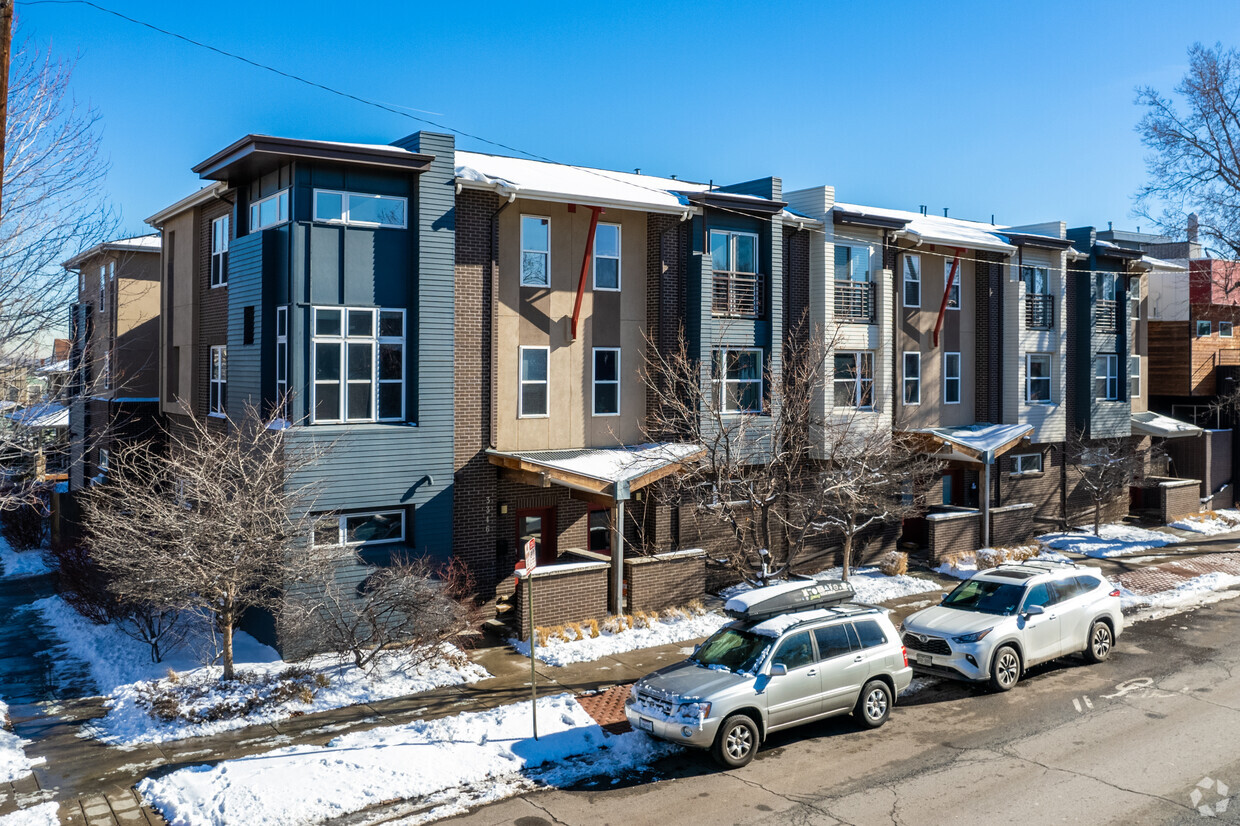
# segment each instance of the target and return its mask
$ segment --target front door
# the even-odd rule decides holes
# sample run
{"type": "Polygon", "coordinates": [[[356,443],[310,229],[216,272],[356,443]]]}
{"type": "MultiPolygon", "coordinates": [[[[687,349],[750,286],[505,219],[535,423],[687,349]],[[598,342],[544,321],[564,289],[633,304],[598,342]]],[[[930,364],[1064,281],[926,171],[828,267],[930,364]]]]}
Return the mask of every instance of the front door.
{"type": "Polygon", "coordinates": [[[518,557],[519,561],[523,559],[525,545],[529,539],[534,538],[538,565],[553,564],[557,559],[555,508],[551,508],[521,509],[516,511],[516,533],[518,557]]]}
{"type": "Polygon", "coordinates": [[[942,504],[954,506],[966,506],[966,493],[964,481],[964,469],[957,467],[944,470],[942,476],[942,504]]]}

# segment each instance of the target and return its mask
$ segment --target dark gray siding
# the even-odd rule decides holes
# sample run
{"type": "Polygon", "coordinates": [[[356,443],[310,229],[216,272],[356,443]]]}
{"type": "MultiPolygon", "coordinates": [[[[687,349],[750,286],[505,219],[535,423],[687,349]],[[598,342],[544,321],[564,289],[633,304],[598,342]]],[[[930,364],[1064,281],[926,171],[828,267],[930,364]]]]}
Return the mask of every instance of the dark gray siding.
{"type": "Polygon", "coordinates": [[[255,233],[237,238],[231,245],[229,252],[228,323],[227,353],[228,357],[227,384],[227,413],[235,421],[240,421],[247,404],[260,406],[263,396],[262,367],[263,291],[263,238],[269,233],[255,233]],[[254,342],[248,346],[243,343],[243,314],[246,306],[254,307],[254,342]]]}

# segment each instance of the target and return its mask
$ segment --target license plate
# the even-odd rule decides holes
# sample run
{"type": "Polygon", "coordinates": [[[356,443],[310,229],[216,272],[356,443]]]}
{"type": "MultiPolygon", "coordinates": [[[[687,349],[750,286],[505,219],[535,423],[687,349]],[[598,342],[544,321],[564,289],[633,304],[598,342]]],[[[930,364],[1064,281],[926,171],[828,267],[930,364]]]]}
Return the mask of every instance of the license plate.
{"type": "Polygon", "coordinates": [[[638,724],[639,729],[647,731],[653,731],[653,721],[649,719],[639,717],[638,724]]]}
{"type": "Polygon", "coordinates": [[[933,665],[933,659],[930,655],[924,654],[917,654],[915,657],[915,663],[922,665],[933,665]]]}

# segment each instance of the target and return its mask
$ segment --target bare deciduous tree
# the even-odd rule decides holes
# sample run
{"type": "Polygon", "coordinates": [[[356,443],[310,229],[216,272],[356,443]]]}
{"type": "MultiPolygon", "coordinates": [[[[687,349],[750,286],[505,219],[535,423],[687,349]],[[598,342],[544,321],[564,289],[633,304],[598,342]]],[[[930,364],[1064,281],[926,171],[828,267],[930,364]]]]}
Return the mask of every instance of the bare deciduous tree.
{"type": "Polygon", "coordinates": [[[1075,469],[1080,487],[1092,503],[1094,535],[1099,536],[1103,506],[1120,498],[1127,499],[1130,486],[1148,461],[1157,458],[1160,449],[1156,447],[1142,449],[1135,438],[1123,437],[1088,439],[1078,431],[1070,435],[1067,447],[1068,460],[1075,469]]]}
{"type": "Polygon", "coordinates": [[[111,588],[120,601],[199,614],[211,619],[222,638],[223,680],[234,679],[232,634],[247,608],[279,609],[284,589],[299,582],[324,580],[330,561],[310,540],[311,490],[289,486],[286,481],[317,456],[291,450],[281,430],[269,428],[256,409],[249,407],[241,420],[226,424],[193,416],[188,432],[169,429],[164,450],[145,442],[122,449],[112,460],[107,482],[93,488],[87,498],[84,518],[92,555],[111,582],[111,588]]]}

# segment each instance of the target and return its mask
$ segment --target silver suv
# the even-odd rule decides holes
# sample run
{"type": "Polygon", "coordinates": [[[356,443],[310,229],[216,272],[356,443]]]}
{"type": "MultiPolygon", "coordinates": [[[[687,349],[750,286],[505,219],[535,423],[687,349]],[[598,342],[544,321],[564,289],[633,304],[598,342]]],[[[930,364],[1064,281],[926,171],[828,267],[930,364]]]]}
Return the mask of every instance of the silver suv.
{"type": "Polygon", "coordinates": [[[1098,568],[1077,566],[1073,563],[1033,561],[1001,565],[974,575],[944,597],[940,605],[910,615],[900,627],[915,672],[977,682],[987,682],[998,692],[1012,689],[1028,666],[1081,652],[1088,661],[1096,663],[1107,659],[1124,626],[1118,589],[1111,585],[1098,568]]]}
{"type": "Polygon", "coordinates": [[[741,767],[751,761],[761,742],[772,732],[851,711],[864,726],[876,729],[886,721],[899,693],[911,683],[912,672],[897,632],[883,609],[844,602],[852,596],[851,589],[836,583],[802,581],[755,590],[727,603],[727,612],[738,619],[719,630],[696,648],[693,657],[645,676],[632,687],[625,712],[632,727],[679,744],[711,750],[715,758],[726,767],[741,767]]]}

